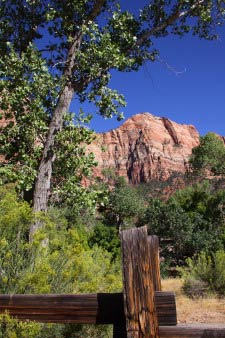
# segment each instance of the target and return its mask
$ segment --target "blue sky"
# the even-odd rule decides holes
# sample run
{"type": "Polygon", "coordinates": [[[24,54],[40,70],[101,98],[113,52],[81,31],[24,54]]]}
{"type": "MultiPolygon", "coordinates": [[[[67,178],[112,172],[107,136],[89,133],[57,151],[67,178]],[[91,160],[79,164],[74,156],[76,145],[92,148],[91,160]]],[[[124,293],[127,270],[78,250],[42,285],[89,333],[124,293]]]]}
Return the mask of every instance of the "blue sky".
{"type": "MultiPolygon", "coordinates": [[[[206,41],[189,35],[182,38],[171,36],[157,41],[157,47],[159,48],[161,61],[153,63],[148,63],[137,72],[129,73],[113,73],[111,88],[117,89],[124,94],[128,105],[123,110],[126,119],[140,112],[149,112],[158,116],[164,116],[178,123],[191,124],[197,128],[202,136],[211,130],[225,136],[225,27],[219,30],[220,39],[216,41],[206,41]]],[[[93,116],[90,127],[98,132],[101,132],[116,128],[124,122],[118,122],[114,119],[105,120],[99,116],[93,116]]],[[[147,2],[144,0],[134,1],[123,0],[122,3],[124,8],[136,10],[147,2]]]]}

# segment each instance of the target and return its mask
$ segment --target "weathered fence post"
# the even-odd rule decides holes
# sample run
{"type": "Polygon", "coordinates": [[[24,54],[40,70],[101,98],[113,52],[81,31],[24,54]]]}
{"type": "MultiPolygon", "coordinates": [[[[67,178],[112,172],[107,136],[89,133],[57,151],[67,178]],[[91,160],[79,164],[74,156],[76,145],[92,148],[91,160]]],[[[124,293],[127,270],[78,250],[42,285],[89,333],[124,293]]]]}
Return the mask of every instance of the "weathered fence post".
{"type": "Polygon", "coordinates": [[[149,259],[150,257],[150,265],[152,278],[153,286],[155,291],[161,291],[161,283],[160,266],[159,247],[159,240],[158,236],[152,235],[154,236],[148,236],[148,240],[150,253],[149,259]]]}
{"type": "Polygon", "coordinates": [[[158,327],[158,322],[156,310],[154,290],[152,279],[152,271],[150,267],[150,252],[147,231],[147,227],[142,227],[140,228],[134,228],[122,231],[121,236],[123,273],[124,292],[124,306],[126,321],[127,338],[159,338],[158,327]]]}

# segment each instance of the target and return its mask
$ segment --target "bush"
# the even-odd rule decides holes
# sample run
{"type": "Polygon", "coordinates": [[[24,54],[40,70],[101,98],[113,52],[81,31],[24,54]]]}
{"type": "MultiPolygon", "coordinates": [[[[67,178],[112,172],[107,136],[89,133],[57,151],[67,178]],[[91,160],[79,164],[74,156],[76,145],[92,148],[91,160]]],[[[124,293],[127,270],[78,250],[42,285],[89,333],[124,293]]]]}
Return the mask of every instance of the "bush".
{"type": "Polygon", "coordinates": [[[206,296],[208,292],[209,288],[207,283],[206,283],[201,280],[195,279],[191,277],[184,280],[183,290],[186,295],[191,298],[202,297],[206,296]]]}
{"type": "Polygon", "coordinates": [[[198,256],[192,259],[191,258],[187,259],[187,268],[183,269],[180,269],[184,278],[184,291],[189,295],[194,295],[199,293],[203,293],[207,291],[207,289],[218,294],[225,295],[225,252],[223,249],[211,254],[211,256],[206,254],[205,252],[201,252],[198,256]]]}
{"type": "MultiPolygon", "coordinates": [[[[32,210],[28,204],[19,200],[13,188],[0,188],[0,293],[78,293],[101,292],[113,292],[120,291],[122,287],[122,281],[120,267],[117,261],[113,262],[112,254],[96,244],[91,248],[88,244],[88,235],[85,229],[79,229],[67,223],[66,219],[56,210],[51,210],[50,215],[40,216],[44,228],[35,233],[32,243],[29,243],[28,234],[29,228],[33,221],[32,210]],[[47,239],[47,245],[43,246],[43,240],[47,239]]],[[[0,321],[0,337],[9,338],[50,338],[83,337],[106,337],[107,327],[98,328],[85,326],[69,325],[22,323],[4,315],[0,321]]]]}
{"type": "Polygon", "coordinates": [[[32,338],[36,338],[38,334],[40,331],[40,324],[32,322],[21,322],[17,320],[12,318],[6,313],[0,315],[0,338],[28,338],[26,337],[32,338]]]}
{"type": "Polygon", "coordinates": [[[88,242],[90,246],[91,247],[92,247],[97,244],[98,246],[111,253],[112,257],[113,261],[114,260],[119,257],[120,257],[120,241],[118,231],[115,227],[111,226],[107,226],[100,223],[96,225],[95,225],[92,232],[91,233],[88,242]]]}

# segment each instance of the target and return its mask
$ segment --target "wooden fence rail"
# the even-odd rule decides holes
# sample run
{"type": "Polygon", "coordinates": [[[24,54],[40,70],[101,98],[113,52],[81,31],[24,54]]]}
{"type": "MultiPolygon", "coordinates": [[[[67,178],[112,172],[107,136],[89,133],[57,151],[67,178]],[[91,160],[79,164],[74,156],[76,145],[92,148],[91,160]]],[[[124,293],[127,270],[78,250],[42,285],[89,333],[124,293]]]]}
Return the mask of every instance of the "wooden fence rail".
{"type": "MultiPolygon", "coordinates": [[[[62,322],[88,324],[117,324],[121,325],[125,322],[123,302],[123,293],[99,293],[97,294],[84,294],[76,295],[72,294],[68,295],[12,295],[0,295],[0,313],[2,313],[6,310],[13,316],[17,317],[19,319],[26,319],[44,322],[50,322],[57,323],[62,322]]],[[[159,324],[162,325],[176,325],[176,309],[174,293],[168,292],[157,292],[155,298],[159,324]]]]}
{"type": "MultiPolygon", "coordinates": [[[[0,313],[4,313],[6,310],[13,316],[21,320],[33,320],[38,322],[59,323],[103,324],[114,324],[114,338],[122,338],[127,337],[123,304],[123,296],[121,292],[116,294],[63,295],[0,295],[0,313]]],[[[225,325],[198,325],[194,324],[188,325],[176,325],[176,317],[175,298],[173,293],[169,292],[156,292],[156,306],[158,315],[159,329],[159,337],[164,338],[225,338],[225,325]]],[[[147,338],[150,336],[144,336],[147,338]]]]}

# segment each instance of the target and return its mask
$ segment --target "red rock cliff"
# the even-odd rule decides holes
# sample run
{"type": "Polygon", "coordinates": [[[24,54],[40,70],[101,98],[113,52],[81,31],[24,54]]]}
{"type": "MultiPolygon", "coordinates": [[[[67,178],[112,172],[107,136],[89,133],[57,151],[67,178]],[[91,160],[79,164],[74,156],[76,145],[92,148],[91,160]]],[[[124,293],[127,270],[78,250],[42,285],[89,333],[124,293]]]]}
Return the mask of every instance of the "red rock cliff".
{"type": "Polygon", "coordinates": [[[199,134],[193,125],[184,125],[178,124],[166,118],[156,117],[149,113],[142,113],[134,116],[126,121],[123,125],[116,129],[109,132],[98,134],[96,140],[88,149],[95,154],[98,165],[94,171],[94,176],[101,176],[102,169],[109,168],[114,168],[118,175],[126,177],[128,181],[134,184],[142,182],[147,182],[153,179],[165,180],[173,172],[183,172],[187,171],[188,161],[193,148],[199,144],[199,134]]]}

